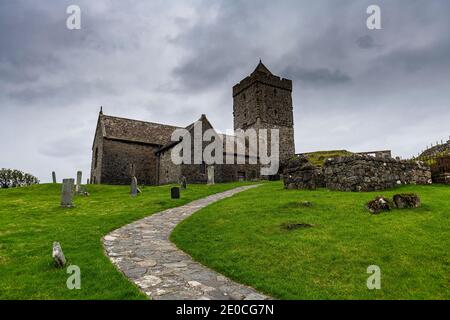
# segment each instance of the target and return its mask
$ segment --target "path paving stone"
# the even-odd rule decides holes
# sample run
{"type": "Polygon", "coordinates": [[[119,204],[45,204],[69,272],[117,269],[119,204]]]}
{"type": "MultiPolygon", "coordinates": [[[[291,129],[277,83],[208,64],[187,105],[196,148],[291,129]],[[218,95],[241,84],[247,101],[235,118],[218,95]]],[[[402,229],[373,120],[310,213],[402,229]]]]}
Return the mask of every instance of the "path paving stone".
{"type": "Polygon", "coordinates": [[[259,293],[253,288],[239,284],[193,260],[190,256],[180,250],[169,241],[169,235],[177,224],[202,208],[212,203],[257,186],[257,185],[240,187],[197,200],[183,206],[162,211],[118,229],[103,238],[103,242],[106,254],[117,267],[121,271],[145,293],[153,299],[170,300],[211,300],[215,299],[232,300],[263,300],[271,298],[259,293]]]}

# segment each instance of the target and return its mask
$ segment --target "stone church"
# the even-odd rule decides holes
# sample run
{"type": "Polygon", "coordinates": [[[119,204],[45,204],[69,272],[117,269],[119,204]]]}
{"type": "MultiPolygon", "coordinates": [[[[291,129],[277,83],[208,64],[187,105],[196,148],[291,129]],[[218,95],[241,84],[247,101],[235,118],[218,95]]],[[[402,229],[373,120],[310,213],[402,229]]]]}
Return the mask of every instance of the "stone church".
{"type": "MultiPolygon", "coordinates": [[[[214,182],[227,182],[260,178],[260,167],[258,159],[251,161],[248,146],[244,146],[245,154],[238,154],[236,146],[237,140],[233,142],[234,145],[225,144],[225,140],[233,137],[217,134],[224,142],[223,155],[245,159],[245,164],[221,164],[207,165],[203,162],[199,164],[174,164],[171,159],[172,148],[180,142],[171,142],[171,134],[180,127],[169,125],[129,119],[105,115],[100,109],[92,150],[92,159],[90,181],[95,184],[129,184],[133,172],[138,180],[139,184],[155,185],[179,182],[182,175],[186,178],[188,183],[206,183],[208,179],[208,173],[213,176],[214,182]]],[[[260,60],[255,70],[247,77],[233,87],[233,107],[234,129],[279,129],[280,147],[280,163],[283,163],[295,154],[293,120],[292,81],[273,75],[260,60]]],[[[201,121],[203,131],[214,128],[204,114],[196,121],[201,121]]],[[[193,136],[193,123],[184,128],[193,136]]],[[[209,143],[203,143],[203,148],[209,143]]]]}

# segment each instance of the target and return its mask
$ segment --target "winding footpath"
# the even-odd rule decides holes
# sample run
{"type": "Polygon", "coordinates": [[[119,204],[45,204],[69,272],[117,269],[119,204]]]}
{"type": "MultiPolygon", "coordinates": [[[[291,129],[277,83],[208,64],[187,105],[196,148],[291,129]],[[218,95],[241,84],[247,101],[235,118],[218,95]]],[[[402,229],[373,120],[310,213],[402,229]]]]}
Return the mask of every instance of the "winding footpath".
{"type": "Polygon", "coordinates": [[[186,299],[191,300],[203,299],[208,300],[261,300],[270,298],[249,287],[237,283],[206,267],[195,261],[188,255],[177,248],[169,239],[169,235],[177,224],[197,211],[212,203],[257,186],[257,185],[240,187],[200,199],[185,205],[160,212],[122,227],[112,232],[103,238],[104,247],[107,255],[116,266],[147,295],[154,299],[182,300],[186,299]]]}

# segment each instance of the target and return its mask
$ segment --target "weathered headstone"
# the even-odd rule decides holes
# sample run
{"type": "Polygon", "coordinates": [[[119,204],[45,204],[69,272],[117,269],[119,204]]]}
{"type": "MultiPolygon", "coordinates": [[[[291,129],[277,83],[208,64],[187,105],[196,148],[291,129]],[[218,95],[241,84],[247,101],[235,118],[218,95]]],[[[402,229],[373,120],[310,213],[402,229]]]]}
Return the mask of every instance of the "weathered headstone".
{"type": "Polygon", "coordinates": [[[77,173],[76,187],[75,191],[78,193],[80,190],[80,188],[82,180],[82,173],[83,172],[79,171],[77,173]]]}
{"type": "Polygon", "coordinates": [[[74,179],[63,179],[62,189],[61,200],[61,206],[65,208],[69,208],[73,207],[73,202],[72,204],[73,196],[74,179]]]}
{"type": "Polygon", "coordinates": [[[58,242],[54,242],[53,245],[52,256],[56,266],[58,267],[62,267],[66,264],[66,260],[61,247],[59,243],[58,242]]]}
{"type": "Polygon", "coordinates": [[[183,191],[184,190],[187,188],[187,180],[185,176],[181,176],[180,181],[180,187],[183,191]]]}
{"type": "Polygon", "coordinates": [[[88,177],[87,181],[87,185],[91,184],[90,183],[90,179],[88,177]]]}
{"type": "Polygon", "coordinates": [[[215,184],[214,178],[215,174],[215,170],[214,166],[208,166],[207,169],[207,179],[208,177],[207,183],[210,184],[215,184]]]}
{"type": "Polygon", "coordinates": [[[55,185],[56,181],[56,174],[54,170],[52,173],[52,181],[55,185]]]}
{"type": "Polygon", "coordinates": [[[137,178],[134,175],[131,180],[131,196],[133,196],[133,197],[137,196],[138,192],[137,178]]]}
{"type": "Polygon", "coordinates": [[[171,198],[174,199],[179,199],[180,197],[180,188],[178,187],[172,187],[171,190],[171,198]]]}

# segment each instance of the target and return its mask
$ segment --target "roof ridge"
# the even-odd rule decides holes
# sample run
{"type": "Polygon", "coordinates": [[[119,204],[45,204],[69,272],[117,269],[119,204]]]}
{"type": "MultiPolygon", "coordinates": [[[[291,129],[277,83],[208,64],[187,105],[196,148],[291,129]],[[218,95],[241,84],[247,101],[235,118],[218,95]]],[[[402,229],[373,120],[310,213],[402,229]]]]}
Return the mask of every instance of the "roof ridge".
{"type": "Polygon", "coordinates": [[[154,122],[140,120],[128,118],[122,117],[120,117],[108,115],[103,114],[102,117],[113,118],[124,120],[126,120],[131,121],[144,123],[149,124],[161,125],[164,126],[176,128],[181,128],[183,127],[172,125],[166,124],[154,122]]]}

